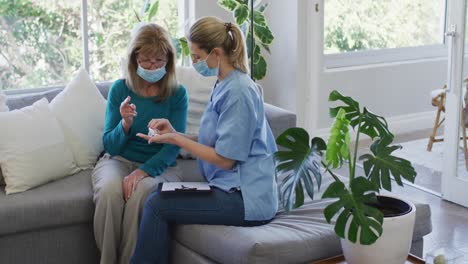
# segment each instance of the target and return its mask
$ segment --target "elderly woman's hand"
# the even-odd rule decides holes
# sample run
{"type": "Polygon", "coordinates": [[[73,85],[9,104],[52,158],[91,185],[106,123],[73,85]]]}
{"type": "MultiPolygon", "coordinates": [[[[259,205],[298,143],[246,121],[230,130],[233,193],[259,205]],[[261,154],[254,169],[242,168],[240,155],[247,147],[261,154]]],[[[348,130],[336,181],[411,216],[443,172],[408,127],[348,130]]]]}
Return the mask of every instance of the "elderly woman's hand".
{"type": "Polygon", "coordinates": [[[125,201],[128,201],[133,193],[137,187],[138,183],[144,178],[148,176],[148,174],[142,170],[138,169],[137,169],[128,175],[128,176],[124,177],[122,185],[123,191],[123,197],[125,201]]]}
{"type": "Polygon", "coordinates": [[[137,115],[136,108],[135,104],[130,104],[131,97],[127,95],[127,98],[121,103],[120,108],[120,113],[123,120],[123,125],[126,131],[132,126],[134,117],[137,115]]]}

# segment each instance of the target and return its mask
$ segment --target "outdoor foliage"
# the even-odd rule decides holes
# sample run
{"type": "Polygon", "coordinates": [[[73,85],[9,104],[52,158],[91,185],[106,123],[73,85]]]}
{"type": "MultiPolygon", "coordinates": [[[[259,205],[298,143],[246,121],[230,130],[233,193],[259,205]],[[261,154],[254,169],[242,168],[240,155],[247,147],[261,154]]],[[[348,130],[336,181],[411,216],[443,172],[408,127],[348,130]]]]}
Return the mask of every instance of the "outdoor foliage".
{"type": "MultiPolygon", "coordinates": [[[[82,53],[80,1],[59,0],[55,1],[39,0],[0,0],[0,89],[34,88],[43,86],[58,85],[66,83],[71,79],[72,75],[82,64],[82,53]]],[[[96,81],[113,80],[121,77],[121,70],[120,63],[126,52],[131,30],[141,14],[146,0],[88,0],[88,12],[90,73],[96,81]]],[[[177,36],[178,26],[177,1],[171,0],[158,0],[157,16],[153,16],[151,21],[155,21],[168,29],[172,36],[177,36]]]]}
{"type": "Polygon", "coordinates": [[[324,54],[363,50],[406,47],[438,44],[442,43],[443,37],[445,0],[434,0],[430,1],[424,0],[352,0],[325,0],[325,9],[324,54]]]}

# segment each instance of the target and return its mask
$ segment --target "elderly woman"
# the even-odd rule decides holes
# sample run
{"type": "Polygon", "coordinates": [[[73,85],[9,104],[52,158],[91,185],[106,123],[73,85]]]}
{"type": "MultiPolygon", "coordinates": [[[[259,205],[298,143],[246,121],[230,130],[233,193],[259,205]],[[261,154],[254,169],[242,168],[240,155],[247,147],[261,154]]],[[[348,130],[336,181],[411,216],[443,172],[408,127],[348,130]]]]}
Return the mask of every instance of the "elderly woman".
{"type": "Polygon", "coordinates": [[[101,263],[128,263],[136,243],[140,214],[147,196],[158,183],[165,181],[180,181],[180,172],[175,166],[179,147],[171,144],[160,144],[148,145],[146,141],[136,136],[137,133],[148,133],[148,123],[155,118],[169,119],[177,131],[185,131],[188,105],[188,98],[185,88],[177,83],[175,73],[175,52],[168,31],[153,23],[140,25],[133,33],[128,49],[125,78],[115,81],[109,92],[105,119],[103,141],[105,153],[98,162],[93,172],[92,177],[95,204],[94,231],[97,245],[101,252],[101,263]]]}

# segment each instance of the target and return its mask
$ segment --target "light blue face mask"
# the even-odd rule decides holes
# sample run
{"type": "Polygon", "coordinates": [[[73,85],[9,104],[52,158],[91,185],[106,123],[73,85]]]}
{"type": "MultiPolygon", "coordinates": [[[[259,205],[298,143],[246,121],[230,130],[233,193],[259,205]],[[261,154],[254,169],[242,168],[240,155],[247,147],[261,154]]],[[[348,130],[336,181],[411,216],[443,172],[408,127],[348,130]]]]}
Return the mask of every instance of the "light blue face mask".
{"type": "Polygon", "coordinates": [[[218,76],[219,66],[214,68],[209,68],[207,62],[206,62],[208,58],[211,54],[211,51],[210,53],[205,60],[200,60],[197,62],[192,64],[196,71],[202,75],[207,77],[210,76],[218,76]]]}
{"type": "Polygon", "coordinates": [[[146,81],[150,83],[154,83],[159,81],[160,80],[165,76],[166,72],[165,66],[154,70],[149,70],[145,69],[139,65],[138,64],[137,72],[138,76],[139,76],[146,81]]]}

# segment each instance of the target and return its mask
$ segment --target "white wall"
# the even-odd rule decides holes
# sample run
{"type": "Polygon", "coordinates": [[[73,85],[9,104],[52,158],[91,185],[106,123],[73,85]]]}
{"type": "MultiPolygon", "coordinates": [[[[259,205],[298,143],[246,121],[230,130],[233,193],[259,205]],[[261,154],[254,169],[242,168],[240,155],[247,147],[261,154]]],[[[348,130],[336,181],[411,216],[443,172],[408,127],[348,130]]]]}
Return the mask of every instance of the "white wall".
{"type": "Polygon", "coordinates": [[[269,6],[265,13],[266,18],[275,37],[271,47],[271,55],[265,52],[265,57],[267,61],[268,68],[267,75],[264,79],[258,82],[263,86],[265,95],[265,101],[292,111],[296,113],[297,109],[296,99],[298,84],[296,74],[298,64],[297,59],[298,54],[297,49],[298,28],[297,23],[297,1],[270,0],[262,2],[270,2],[269,6]]]}
{"type": "Polygon", "coordinates": [[[373,112],[383,116],[398,130],[402,132],[420,129],[431,127],[435,116],[435,109],[431,104],[430,92],[435,89],[439,89],[446,83],[447,61],[439,58],[439,60],[402,63],[397,63],[346,69],[334,71],[324,71],[321,77],[321,83],[319,91],[319,104],[316,111],[323,114],[318,115],[318,128],[329,128],[332,122],[328,115],[328,109],[331,104],[328,101],[328,94],[335,89],[346,95],[353,97],[373,112]],[[404,123],[406,117],[412,124],[404,123]],[[400,127],[409,125],[413,127],[400,127]]]}
{"type": "MultiPolygon", "coordinates": [[[[226,21],[234,22],[233,16],[227,11],[219,6],[217,2],[219,2],[216,0],[188,0],[192,2],[191,6],[196,19],[200,18],[204,16],[215,16],[220,18],[226,21]]],[[[191,21],[190,24],[191,24],[195,21],[191,21]]]]}

